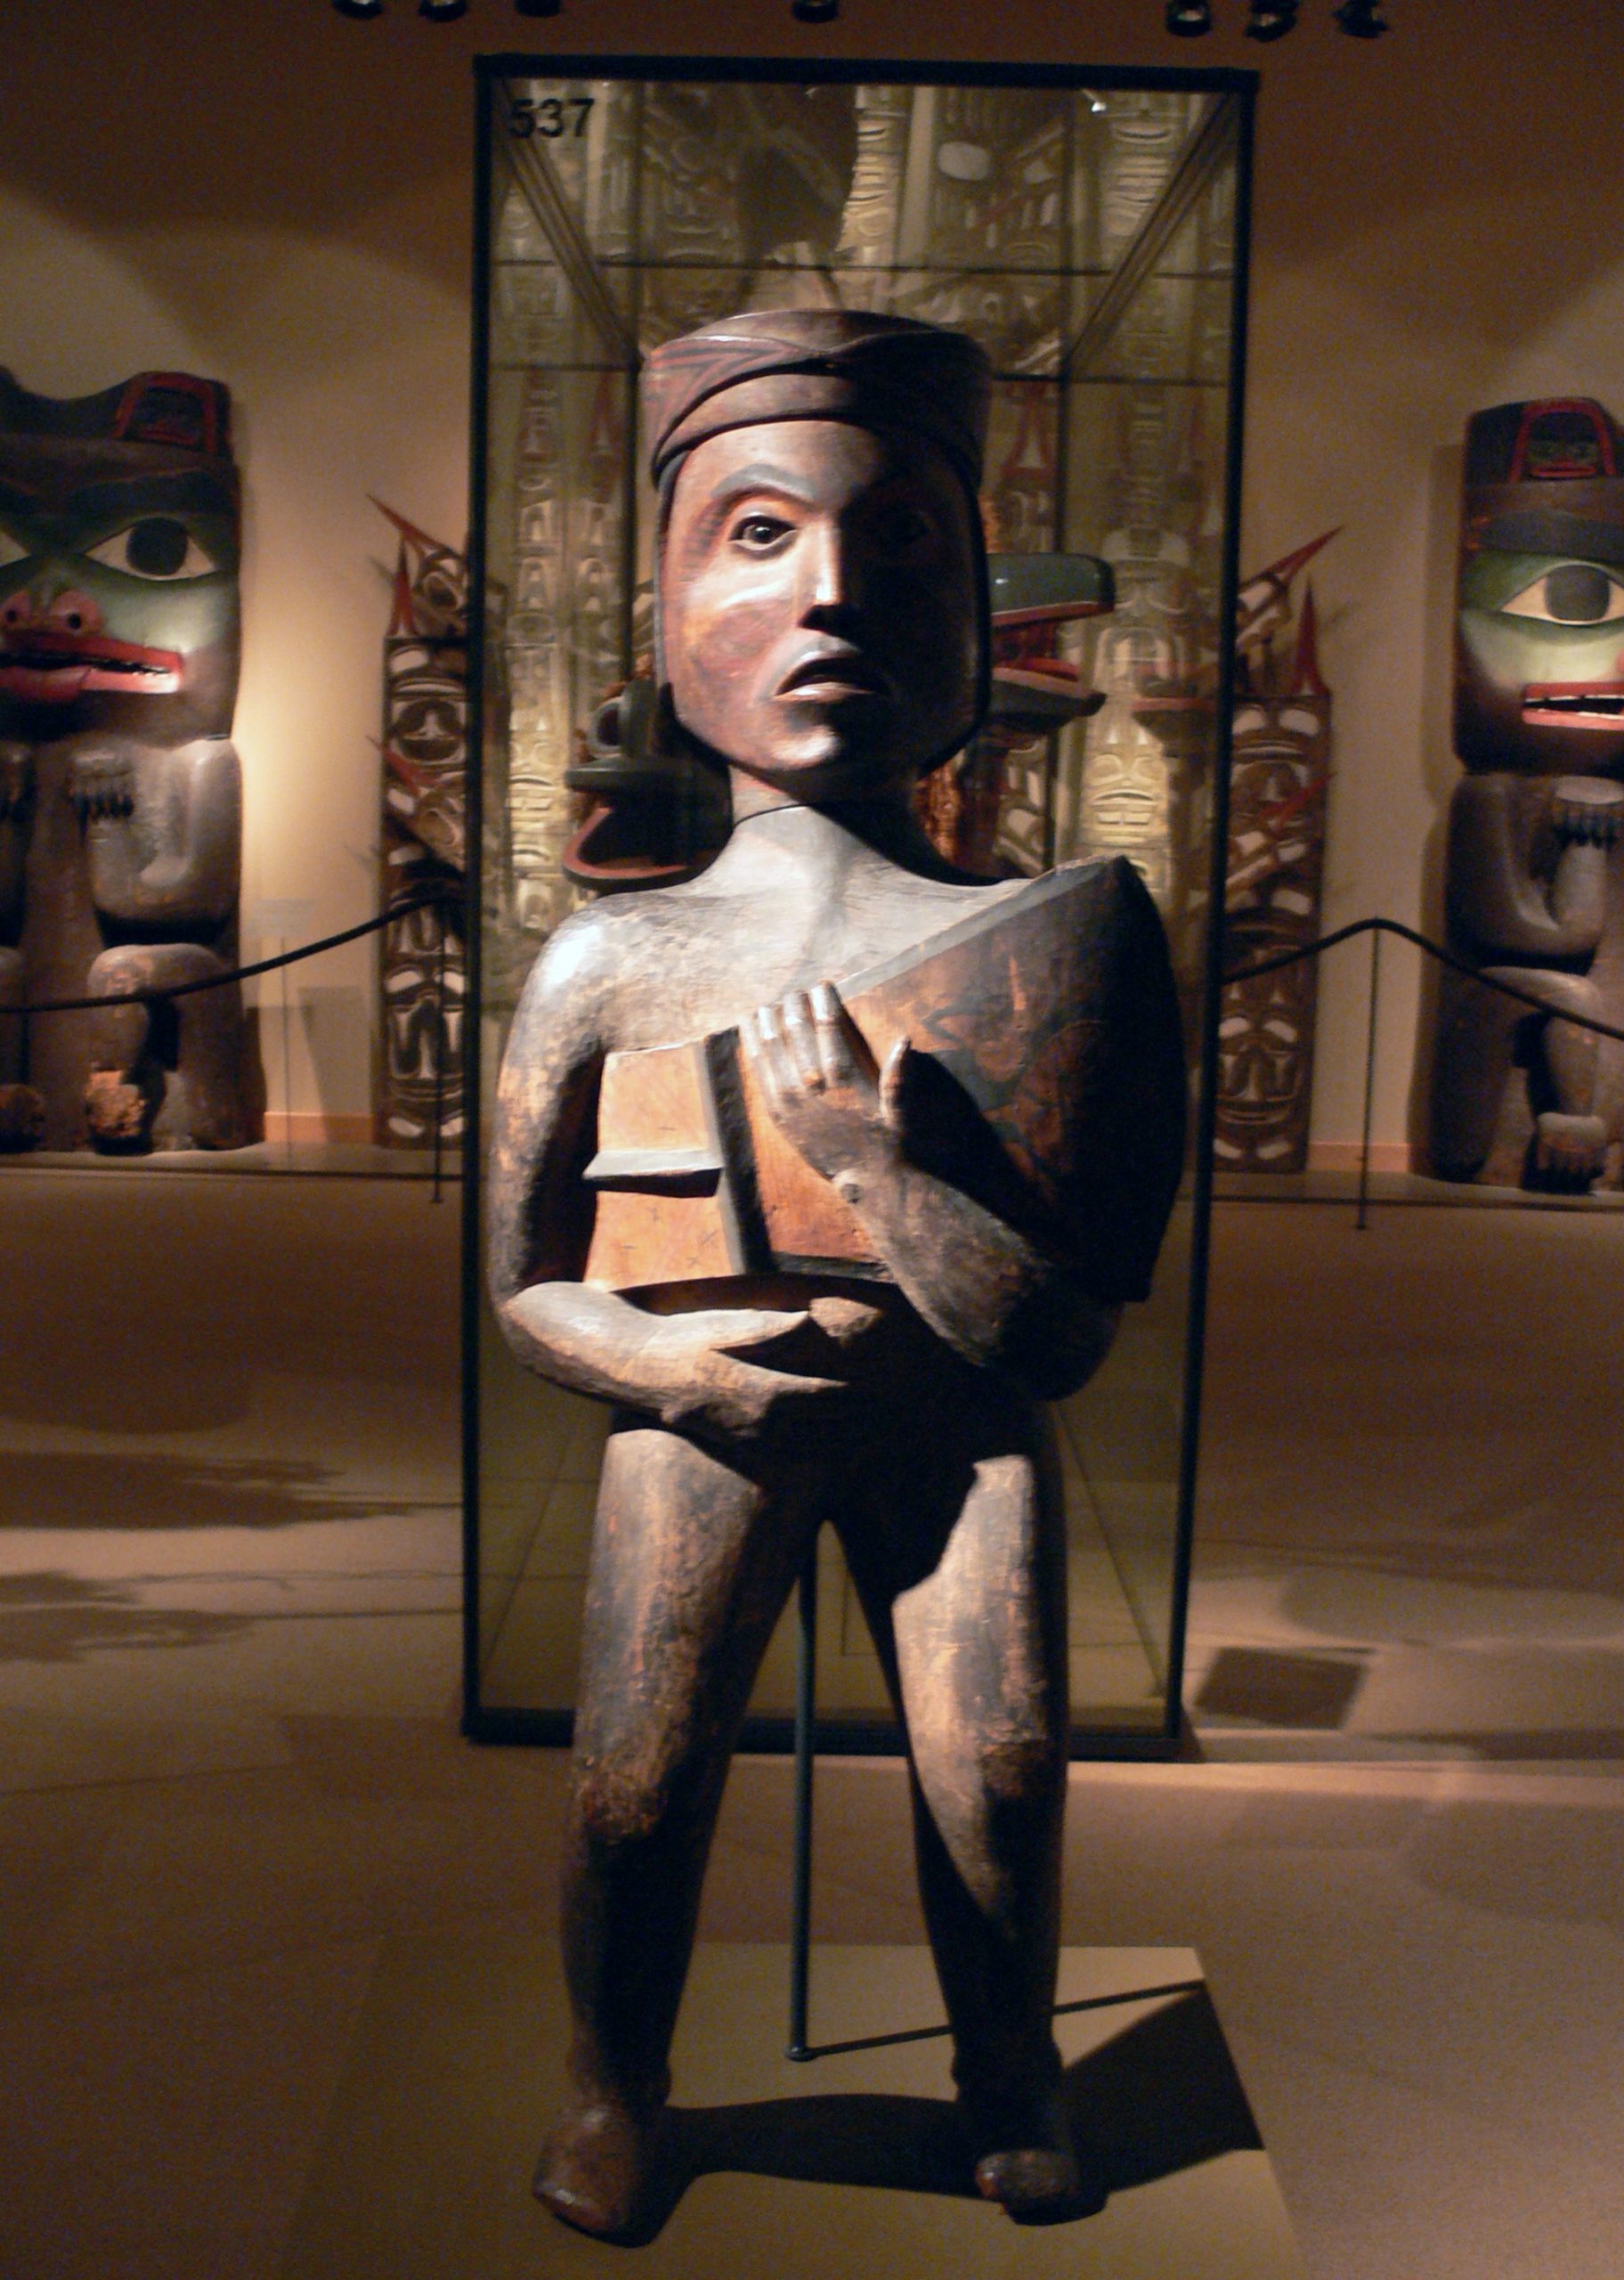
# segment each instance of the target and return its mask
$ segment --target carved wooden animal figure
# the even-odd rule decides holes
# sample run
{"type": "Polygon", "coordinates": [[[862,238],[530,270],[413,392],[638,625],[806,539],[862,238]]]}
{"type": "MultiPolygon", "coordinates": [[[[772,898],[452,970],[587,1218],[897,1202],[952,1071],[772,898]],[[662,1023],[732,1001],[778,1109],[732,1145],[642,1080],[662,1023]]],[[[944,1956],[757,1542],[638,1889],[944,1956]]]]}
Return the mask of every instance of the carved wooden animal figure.
{"type": "Polygon", "coordinates": [[[1624,436],[1600,404],[1575,398],[1514,403],[1476,414],[1469,423],[1456,639],[1455,747],[1467,771],[1451,802],[1445,882],[1450,944],[1482,972],[1531,993],[1550,1010],[1543,1015],[1446,973],[1441,989],[1433,1096],[1433,1153],[1443,1177],[1579,1190],[1619,1183],[1624,1141],[1624,1049],[1560,1020],[1568,1012],[1624,1026],[1624,436]]]}
{"type": "Polygon", "coordinates": [[[574,2092],[542,2156],[536,2189],[563,2219],[604,2237],[644,2238],[654,2222],[669,2052],[726,1765],[763,1650],[818,1527],[837,1527],[911,1743],[921,1889],[956,2046],[955,2069],[977,2185],[1019,2219],[1079,2214],[1099,2204],[1099,2184],[1068,2128],[1052,2024],[1067,1731],[1063,1521],[1043,1401],[1081,1385],[1108,1350],[1123,1302],[1145,1291],[1181,1162],[1183,1075],[1173,981],[1155,908],[1126,864],[1079,865],[1035,882],[981,883],[937,855],[910,810],[914,776],[963,746],[987,703],[987,601],[976,495],[987,384],[981,354],[961,335],[853,312],[781,312],[726,320],[654,353],[646,377],[658,515],[659,673],[683,734],[731,780],[735,829],[717,861],[691,882],[597,901],[558,929],[528,981],[503,1066],[491,1171],[491,1294],[510,1343],[537,1372],[614,1403],[588,1588],[564,1910],[574,2092]]]}
{"type": "MultiPolygon", "coordinates": [[[[239,484],[229,450],[226,389],[188,375],[147,373],[96,395],[63,401],[33,395],[0,372],[0,991],[33,1001],[165,988],[209,978],[236,965],[241,790],[240,761],[229,739],[239,666],[239,484]]],[[[27,1078],[28,1093],[0,1094],[0,1134],[58,1148],[229,1147],[248,1138],[240,998],[231,985],[156,1003],[33,1018],[25,1042],[0,1043],[0,1083],[27,1078]]]]}

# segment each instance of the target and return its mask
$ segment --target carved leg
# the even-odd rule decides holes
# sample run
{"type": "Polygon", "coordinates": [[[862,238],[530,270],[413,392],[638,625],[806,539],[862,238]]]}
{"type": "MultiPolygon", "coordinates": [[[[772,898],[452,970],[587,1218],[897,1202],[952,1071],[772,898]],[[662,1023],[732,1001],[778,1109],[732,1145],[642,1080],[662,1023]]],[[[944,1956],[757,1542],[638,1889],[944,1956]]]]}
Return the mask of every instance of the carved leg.
{"type": "Polygon", "coordinates": [[[670,2086],[668,2056],[694,1935],[701,1885],[731,1750],[760,1658],[796,1576],[808,1523],[780,1484],[763,1485],[678,1434],[637,1421],[620,1424],[605,1452],[588,1589],[564,1889],[564,1962],[575,2025],[570,2065],[574,2093],[541,2154],[534,2190],[564,2220],[603,2237],[636,2237],[656,2214],[660,2117],[670,2086]]]}
{"type": "MultiPolygon", "coordinates": [[[[1445,1178],[1516,1185],[1531,1175],[1533,1184],[1586,1188],[1604,1167],[1605,1127],[1596,1112],[1596,1038],[1453,976],[1446,976],[1440,1004],[1439,1046],[1434,1072],[1433,1141],[1435,1168],[1445,1178]],[[1529,1117],[1517,1128],[1507,1116],[1508,1094],[1518,1079],[1513,1063],[1521,1056],[1529,1062],[1529,1117]],[[1519,1031],[1529,1040],[1519,1055],[1519,1031]]],[[[1482,969],[1486,976],[1531,992],[1552,1010],[1603,1018],[1599,993],[1585,977],[1542,970],[1495,966],[1482,969]]]]}
{"type": "Polygon", "coordinates": [[[45,1119],[45,1103],[37,1090],[20,1081],[24,1043],[24,1025],[21,1017],[5,1011],[24,1002],[24,981],[20,957],[14,949],[0,949],[0,1151],[12,1151],[32,1146],[40,1136],[45,1119]]]}
{"type": "Polygon", "coordinates": [[[941,1420],[929,1456],[916,1445],[914,1472],[896,1470],[884,1502],[872,1497],[863,1529],[849,1531],[849,1554],[908,1725],[921,1895],[955,2043],[954,2073],[974,2145],[978,2188],[1021,2221],[1052,2221],[1092,2212],[1104,2200],[1072,2142],[1052,2021],[1059,1944],[1059,1886],[1068,1741],[1063,1510],[1044,1424],[1018,1413],[998,1433],[968,1434],[957,1453],[941,1420]]]}
{"type": "MultiPolygon", "coordinates": [[[[241,1006],[237,984],[172,999],[106,1008],[95,1014],[85,1106],[93,1145],[109,1152],[242,1145],[246,1135],[240,1098],[241,1006]]],[[[91,967],[86,994],[122,995],[141,989],[175,988],[228,971],[215,953],[198,944],[125,946],[102,953],[91,967]]]]}

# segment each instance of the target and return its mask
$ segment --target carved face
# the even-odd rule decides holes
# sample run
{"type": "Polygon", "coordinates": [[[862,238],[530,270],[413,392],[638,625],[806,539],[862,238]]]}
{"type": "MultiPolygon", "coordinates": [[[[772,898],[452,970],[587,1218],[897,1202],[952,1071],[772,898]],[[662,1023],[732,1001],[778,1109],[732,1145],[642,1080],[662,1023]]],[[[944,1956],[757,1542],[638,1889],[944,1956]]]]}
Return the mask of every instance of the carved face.
{"type": "Polygon", "coordinates": [[[948,462],[929,445],[831,419],[763,423],[710,436],[692,452],[678,475],[661,569],[665,660],[678,719],[693,736],[744,772],[811,802],[873,796],[958,748],[975,723],[979,657],[978,555],[971,536],[969,498],[948,462]]]}
{"type": "Polygon", "coordinates": [[[236,688],[239,641],[237,507],[233,483],[189,455],[143,445],[13,436],[0,439],[0,717],[25,733],[55,736],[95,726],[158,737],[229,732],[236,688]]]}
{"type": "Polygon", "coordinates": [[[1459,596],[1457,701],[1457,748],[1468,764],[1520,768],[1543,773],[1624,774],[1624,531],[1619,531],[1618,562],[1482,548],[1463,561],[1459,596]]]}

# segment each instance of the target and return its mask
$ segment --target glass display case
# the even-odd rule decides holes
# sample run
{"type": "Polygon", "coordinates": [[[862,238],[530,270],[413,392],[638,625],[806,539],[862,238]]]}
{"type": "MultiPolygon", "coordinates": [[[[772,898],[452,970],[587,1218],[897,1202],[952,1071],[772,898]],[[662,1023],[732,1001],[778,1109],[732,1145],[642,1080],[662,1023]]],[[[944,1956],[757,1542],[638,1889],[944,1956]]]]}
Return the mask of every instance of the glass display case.
{"type": "MultiPolygon", "coordinates": [[[[1252,86],[1246,74],[972,69],[493,58],[481,61],[473,565],[479,732],[473,771],[475,868],[467,1362],[467,1730],[477,1738],[564,1739],[573,1698],[580,1609],[607,1408],[531,1378],[510,1356],[482,1297],[481,1148],[508,1022],[529,966],[551,930],[589,894],[648,891],[700,867],[727,832],[707,776],[655,760],[637,726],[652,710],[650,558],[654,506],[638,424],[638,366],[652,346],[745,308],[831,305],[920,317],[971,333],[995,373],[982,506],[993,574],[997,701],[987,729],[920,789],[921,817],[944,851],[991,875],[1031,875],[1068,858],[1126,854],[1164,915],[1183,1001],[1192,1109],[1186,1171],[1149,1303],[1129,1308],[1110,1356],[1084,1392],[1056,1406],[1070,1534],[1072,1716],[1078,1751],[1158,1747],[1176,1734],[1199,1386],[1215,995],[1214,862],[1223,850],[1252,86]]],[[[816,1682],[823,1747],[883,1747],[892,1733],[883,1683],[832,1535],[824,1533],[816,1682]]],[[[787,1616],[762,1668],[745,1742],[783,1747],[794,1694],[794,1624],[787,1616]]]]}

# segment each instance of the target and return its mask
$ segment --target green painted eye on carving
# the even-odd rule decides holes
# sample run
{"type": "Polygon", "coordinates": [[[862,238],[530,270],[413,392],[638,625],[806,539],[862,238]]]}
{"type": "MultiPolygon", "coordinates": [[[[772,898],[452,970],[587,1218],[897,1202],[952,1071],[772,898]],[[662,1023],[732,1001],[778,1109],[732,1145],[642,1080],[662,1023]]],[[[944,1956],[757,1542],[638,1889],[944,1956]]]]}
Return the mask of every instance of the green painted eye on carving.
{"type": "Polygon", "coordinates": [[[1504,614],[1560,625],[1598,626],[1624,615],[1624,582],[1597,564],[1576,561],[1564,563],[1550,570],[1499,606],[1504,614]]]}
{"type": "Polygon", "coordinates": [[[217,565],[182,522],[172,517],[146,517],[87,550],[88,559],[143,580],[169,582],[196,578],[211,573],[217,565]]]}

